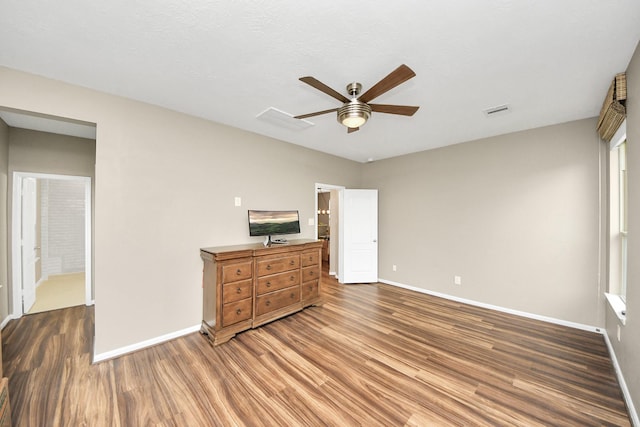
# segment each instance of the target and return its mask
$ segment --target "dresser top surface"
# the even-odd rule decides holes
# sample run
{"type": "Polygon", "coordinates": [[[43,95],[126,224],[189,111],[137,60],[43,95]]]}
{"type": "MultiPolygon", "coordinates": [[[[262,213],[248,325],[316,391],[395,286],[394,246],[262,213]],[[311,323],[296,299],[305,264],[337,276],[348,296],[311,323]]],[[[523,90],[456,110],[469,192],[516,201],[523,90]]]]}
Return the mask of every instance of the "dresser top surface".
{"type": "Polygon", "coordinates": [[[287,252],[291,250],[299,250],[316,247],[321,247],[322,243],[322,240],[306,239],[289,240],[286,244],[273,244],[270,246],[265,246],[261,243],[213,247],[201,248],[201,252],[205,252],[217,256],[225,256],[233,255],[233,257],[263,255],[281,252],[287,252]]]}

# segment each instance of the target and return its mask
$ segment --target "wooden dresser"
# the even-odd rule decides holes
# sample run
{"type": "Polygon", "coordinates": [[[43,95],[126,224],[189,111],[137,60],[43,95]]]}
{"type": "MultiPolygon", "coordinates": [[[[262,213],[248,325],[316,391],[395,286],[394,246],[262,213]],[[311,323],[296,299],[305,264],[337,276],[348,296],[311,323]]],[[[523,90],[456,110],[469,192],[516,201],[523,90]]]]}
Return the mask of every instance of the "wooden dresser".
{"type": "Polygon", "coordinates": [[[207,335],[212,343],[216,345],[226,342],[239,332],[259,326],[303,309],[308,306],[321,304],[319,288],[322,242],[314,240],[294,240],[284,245],[274,245],[267,247],[261,244],[255,244],[220,247],[202,248],[200,253],[204,262],[203,285],[203,319],[201,332],[207,335]]]}

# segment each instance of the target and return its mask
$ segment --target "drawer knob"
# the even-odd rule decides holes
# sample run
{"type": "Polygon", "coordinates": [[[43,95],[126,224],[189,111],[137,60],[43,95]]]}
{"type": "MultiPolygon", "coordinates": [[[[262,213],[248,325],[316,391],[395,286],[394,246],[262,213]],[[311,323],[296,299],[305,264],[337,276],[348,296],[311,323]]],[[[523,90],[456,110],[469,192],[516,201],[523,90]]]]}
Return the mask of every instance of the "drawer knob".
{"type": "Polygon", "coordinates": [[[266,306],[270,306],[270,300],[267,300],[265,304],[266,306]]]}
{"type": "Polygon", "coordinates": [[[295,276],[291,275],[293,276],[290,276],[290,281],[294,281],[295,280],[295,276]]]}
{"type": "Polygon", "coordinates": [[[314,275],[314,272],[312,270],[308,273],[312,276],[314,275]]]}
{"type": "Polygon", "coordinates": [[[272,266],[271,268],[271,265],[267,265],[266,269],[269,270],[271,270],[272,266]]]}
{"type": "Polygon", "coordinates": [[[294,259],[293,261],[292,259],[289,264],[289,265],[293,266],[295,263],[294,259]]]}
{"type": "Polygon", "coordinates": [[[309,261],[313,261],[313,256],[310,256],[309,259],[309,261]]]}
{"type": "Polygon", "coordinates": [[[240,294],[241,293],[241,289],[239,286],[237,289],[237,293],[240,294]]]}
{"type": "Polygon", "coordinates": [[[241,309],[237,309],[236,311],[236,315],[240,315],[242,310],[241,309]]]}
{"type": "Polygon", "coordinates": [[[239,275],[241,274],[241,269],[237,269],[236,274],[239,275]]]}
{"type": "Polygon", "coordinates": [[[294,299],[295,297],[295,293],[291,293],[290,295],[291,299],[294,299]]]}
{"type": "Polygon", "coordinates": [[[267,287],[270,287],[271,285],[270,281],[267,281],[266,284],[267,287]]]}

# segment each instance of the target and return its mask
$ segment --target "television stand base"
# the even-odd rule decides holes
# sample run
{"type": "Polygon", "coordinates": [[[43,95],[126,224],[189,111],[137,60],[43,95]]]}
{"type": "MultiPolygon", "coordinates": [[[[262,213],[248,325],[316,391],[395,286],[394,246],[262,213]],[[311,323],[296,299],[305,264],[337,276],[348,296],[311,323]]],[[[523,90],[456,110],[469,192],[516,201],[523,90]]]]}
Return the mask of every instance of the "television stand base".
{"type": "Polygon", "coordinates": [[[288,240],[286,239],[281,238],[277,239],[271,239],[271,236],[267,236],[262,244],[266,247],[273,245],[271,244],[277,245],[281,245],[288,244],[288,240]]]}

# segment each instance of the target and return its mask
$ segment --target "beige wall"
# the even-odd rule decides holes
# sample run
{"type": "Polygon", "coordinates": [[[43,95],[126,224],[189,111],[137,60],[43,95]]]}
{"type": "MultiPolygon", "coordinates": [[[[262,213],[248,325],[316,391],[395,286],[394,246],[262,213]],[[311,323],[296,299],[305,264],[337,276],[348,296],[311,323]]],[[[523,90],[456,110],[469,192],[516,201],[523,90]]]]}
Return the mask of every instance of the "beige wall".
{"type": "Polygon", "coordinates": [[[8,231],[7,227],[8,223],[7,212],[8,176],[8,161],[9,139],[9,128],[4,121],[0,118],[0,287],[0,322],[7,318],[9,313],[8,306],[8,277],[8,231]]]}
{"type": "Polygon", "coordinates": [[[587,325],[604,326],[604,308],[598,286],[598,225],[599,141],[595,132],[595,119],[589,119],[465,143],[364,165],[363,182],[368,188],[379,188],[379,275],[382,279],[493,305],[587,325]],[[454,275],[461,276],[462,285],[454,285],[454,275]],[[398,271],[391,271],[394,263],[398,271]]]}
{"type": "MultiPolygon", "coordinates": [[[[100,354],[195,326],[201,322],[202,303],[200,247],[241,243],[259,240],[248,236],[246,209],[299,209],[302,223],[301,237],[314,237],[314,226],[307,225],[307,219],[315,217],[315,182],[327,182],[354,187],[360,186],[359,164],[247,132],[144,104],[0,67],[0,106],[75,119],[97,124],[95,180],[95,353],[100,354]],[[242,207],[234,207],[235,196],[242,197],[242,207]]],[[[249,113],[246,120],[255,120],[249,113]]]]}
{"type": "Polygon", "coordinates": [[[95,140],[88,139],[9,127],[9,166],[10,178],[14,171],[94,177],[95,151],[95,140]]]}
{"type": "Polygon", "coordinates": [[[627,70],[627,142],[627,169],[629,186],[628,191],[629,204],[628,209],[628,252],[627,307],[626,325],[622,325],[613,311],[607,305],[606,326],[608,335],[613,347],[635,407],[640,408],[640,281],[640,223],[640,49],[638,45],[627,70]],[[621,329],[621,341],[617,341],[617,329],[619,325],[621,329]]]}

